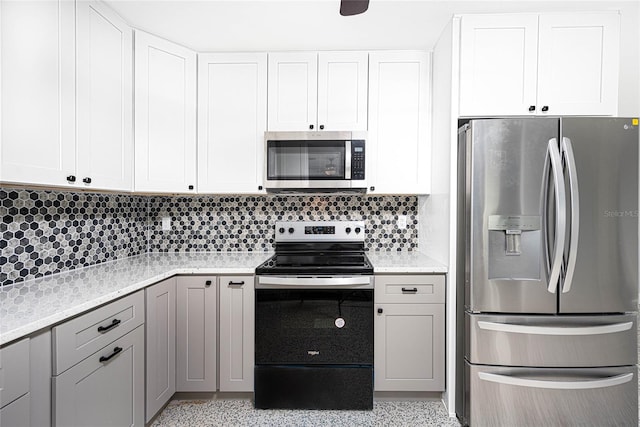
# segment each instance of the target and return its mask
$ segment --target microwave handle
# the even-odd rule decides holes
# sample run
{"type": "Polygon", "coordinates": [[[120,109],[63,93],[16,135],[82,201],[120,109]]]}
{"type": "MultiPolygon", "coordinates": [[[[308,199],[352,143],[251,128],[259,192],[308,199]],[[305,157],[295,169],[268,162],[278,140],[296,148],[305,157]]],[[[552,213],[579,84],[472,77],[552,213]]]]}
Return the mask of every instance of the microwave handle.
{"type": "Polygon", "coordinates": [[[345,141],[345,177],[346,181],[351,179],[352,151],[351,142],[352,141],[349,140],[345,141]]]}

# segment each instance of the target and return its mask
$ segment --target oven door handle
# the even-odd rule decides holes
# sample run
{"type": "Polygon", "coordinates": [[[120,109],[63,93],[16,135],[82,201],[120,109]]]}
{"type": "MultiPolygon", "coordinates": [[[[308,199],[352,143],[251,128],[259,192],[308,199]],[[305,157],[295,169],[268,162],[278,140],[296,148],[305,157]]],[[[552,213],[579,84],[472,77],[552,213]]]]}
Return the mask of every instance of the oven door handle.
{"type": "Polygon", "coordinates": [[[308,288],[331,287],[345,287],[374,288],[370,276],[340,277],[290,277],[268,276],[259,276],[256,287],[267,288],[274,288],[278,287],[289,288],[308,288]]]}

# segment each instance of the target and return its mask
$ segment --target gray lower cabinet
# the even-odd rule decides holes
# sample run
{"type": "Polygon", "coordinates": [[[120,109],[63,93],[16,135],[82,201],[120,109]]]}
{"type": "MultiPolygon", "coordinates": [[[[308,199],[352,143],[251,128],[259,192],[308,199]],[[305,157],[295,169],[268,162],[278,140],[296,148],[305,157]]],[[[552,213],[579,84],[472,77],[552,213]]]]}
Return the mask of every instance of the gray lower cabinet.
{"type": "Polygon", "coordinates": [[[253,392],[254,352],[254,342],[255,318],[254,314],[255,288],[253,275],[241,275],[237,276],[219,276],[220,337],[219,356],[219,390],[225,392],[253,392]]]}
{"type": "Polygon", "coordinates": [[[217,350],[216,346],[217,332],[217,276],[182,276],[177,278],[176,309],[176,392],[215,392],[217,388],[217,350]]]}
{"type": "Polygon", "coordinates": [[[145,289],[146,309],[145,325],[146,329],[146,422],[150,421],[169,400],[176,391],[176,277],[162,281],[145,289]]]}
{"type": "Polygon", "coordinates": [[[140,326],[75,365],[53,379],[54,401],[54,415],[55,427],[72,426],[76,427],[87,426],[144,426],[144,326],[140,326]]]}
{"type": "Polygon", "coordinates": [[[10,427],[47,426],[51,424],[51,336],[50,331],[46,330],[2,347],[0,351],[0,425],[10,427]]]}
{"type": "Polygon", "coordinates": [[[445,332],[444,275],[398,275],[388,276],[376,275],[375,280],[375,303],[374,376],[375,380],[374,389],[378,391],[443,391],[445,374],[445,332]]]}

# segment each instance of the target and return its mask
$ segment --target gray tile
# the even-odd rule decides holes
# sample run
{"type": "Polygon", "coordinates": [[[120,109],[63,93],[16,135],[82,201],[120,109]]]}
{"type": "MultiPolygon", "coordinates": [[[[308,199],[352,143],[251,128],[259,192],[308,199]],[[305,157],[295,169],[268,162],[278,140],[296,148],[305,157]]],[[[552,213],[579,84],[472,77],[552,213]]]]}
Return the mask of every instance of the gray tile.
{"type": "Polygon", "coordinates": [[[366,426],[449,426],[456,427],[461,426],[455,418],[449,418],[442,403],[438,401],[375,401],[373,411],[348,411],[276,410],[266,410],[254,409],[251,399],[213,399],[215,400],[173,401],[166,407],[153,424],[156,427],[181,426],[282,426],[310,427],[366,426]]]}

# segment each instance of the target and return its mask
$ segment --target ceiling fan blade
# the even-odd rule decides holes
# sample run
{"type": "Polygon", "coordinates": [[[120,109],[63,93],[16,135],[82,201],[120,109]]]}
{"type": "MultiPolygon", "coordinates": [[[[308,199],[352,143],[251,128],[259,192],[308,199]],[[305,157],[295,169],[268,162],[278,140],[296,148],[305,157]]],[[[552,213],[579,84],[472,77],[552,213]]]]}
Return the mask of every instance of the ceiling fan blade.
{"type": "Polygon", "coordinates": [[[369,0],[341,0],[340,7],[340,15],[345,16],[350,16],[360,14],[364,12],[368,9],[369,4],[369,0]]]}

